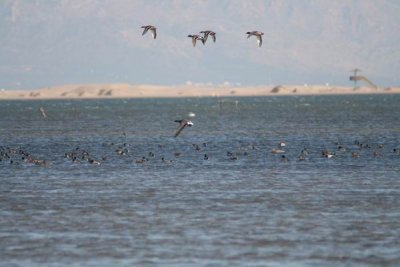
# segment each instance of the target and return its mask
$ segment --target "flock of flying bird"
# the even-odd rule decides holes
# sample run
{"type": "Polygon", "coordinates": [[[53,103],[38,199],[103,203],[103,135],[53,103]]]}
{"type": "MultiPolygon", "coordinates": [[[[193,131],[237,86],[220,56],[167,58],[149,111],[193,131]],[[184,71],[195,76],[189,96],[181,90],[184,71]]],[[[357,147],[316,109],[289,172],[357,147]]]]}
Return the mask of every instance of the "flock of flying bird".
{"type": "MultiPolygon", "coordinates": [[[[216,32],[209,30],[204,30],[206,31],[201,31],[197,34],[189,34],[188,37],[191,38],[193,47],[195,47],[198,40],[202,42],[204,46],[207,41],[209,36],[210,36],[215,44],[216,40],[216,32]],[[203,36],[199,35],[199,34],[203,34],[203,36]]],[[[173,137],[177,137],[186,126],[190,126],[189,127],[193,126],[193,122],[189,120],[181,119],[183,120],[176,120],[174,121],[179,123],[178,129],[176,131],[173,137]]],[[[142,36],[146,34],[149,30],[155,40],[157,37],[157,29],[155,26],[151,25],[145,25],[140,27],[143,29],[142,36]]],[[[264,35],[264,33],[260,31],[248,31],[250,32],[246,32],[248,38],[252,37],[250,36],[255,36],[257,40],[258,46],[259,47],[261,47],[262,43],[262,35],[264,35]]]]}
{"type": "MultiPolygon", "coordinates": [[[[210,30],[206,30],[204,31],[200,31],[200,34],[203,34],[203,37],[198,34],[190,34],[187,36],[191,38],[193,47],[197,46],[196,45],[197,40],[198,40],[202,42],[204,46],[209,36],[212,38],[214,43],[216,42],[216,32],[210,30]]],[[[194,123],[189,120],[188,120],[182,119],[184,120],[174,120],[180,124],[173,137],[177,137],[183,129],[187,126],[191,127],[194,123]]],[[[140,27],[143,29],[142,36],[145,35],[149,30],[155,40],[157,36],[157,29],[155,26],[151,25],[145,25],[140,27]]],[[[254,35],[257,39],[258,47],[261,47],[262,43],[262,35],[264,35],[264,33],[259,31],[253,31],[245,33],[247,34],[247,38],[249,38],[254,35]]]]}
{"type": "MultiPolygon", "coordinates": [[[[192,44],[195,48],[197,40],[198,41],[200,41],[205,45],[209,36],[211,36],[211,37],[214,42],[214,44],[217,40],[217,33],[213,31],[207,30],[206,31],[202,31],[199,33],[204,35],[202,36],[198,34],[189,34],[188,37],[192,38],[192,44]]],[[[178,129],[176,131],[173,137],[177,137],[182,131],[186,126],[193,126],[193,122],[192,121],[183,119],[184,120],[176,120],[174,121],[179,123],[178,129]]],[[[154,39],[158,38],[157,37],[157,29],[155,26],[151,25],[145,25],[141,27],[143,29],[142,36],[146,34],[149,30],[154,39]]],[[[262,43],[262,37],[265,33],[258,31],[253,31],[249,32],[246,32],[247,36],[247,40],[249,37],[254,36],[258,39],[257,40],[258,47],[261,47],[262,43]]]]}
{"type": "MultiPolygon", "coordinates": [[[[202,42],[204,46],[209,36],[213,39],[213,42],[216,42],[216,32],[210,30],[206,30],[204,31],[199,31],[201,32],[199,33],[204,35],[202,36],[198,34],[191,34],[187,36],[192,39],[192,43],[193,47],[195,47],[198,40],[202,42]]],[[[250,32],[246,32],[248,38],[252,37],[250,36],[255,36],[257,40],[258,46],[259,47],[261,47],[262,43],[262,35],[264,35],[264,33],[260,31],[248,31],[250,32]]],[[[143,30],[142,36],[144,35],[150,30],[151,34],[155,40],[157,36],[157,29],[155,26],[151,25],[140,26],[144,29],[143,30]]]]}

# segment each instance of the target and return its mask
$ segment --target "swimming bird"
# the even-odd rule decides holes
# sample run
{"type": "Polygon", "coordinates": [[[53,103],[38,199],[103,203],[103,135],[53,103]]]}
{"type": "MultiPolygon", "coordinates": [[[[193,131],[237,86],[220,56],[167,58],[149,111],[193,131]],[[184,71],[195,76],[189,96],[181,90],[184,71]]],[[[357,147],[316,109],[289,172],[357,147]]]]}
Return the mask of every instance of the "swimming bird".
{"type": "Polygon", "coordinates": [[[161,161],[166,164],[171,164],[172,162],[172,160],[168,160],[163,157],[162,156],[161,161]]]}
{"type": "Polygon", "coordinates": [[[281,161],[286,162],[289,160],[285,155],[282,155],[281,157],[281,161]]]}
{"type": "Polygon", "coordinates": [[[322,154],[322,157],[329,158],[335,157],[334,156],[334,154],[329,151],[330,150],[324,149],[323,150],[321,154],[322,154]]]}
{"type": "Polygon", "coordinates": [[[180,120],[176,120],[174,121],[180,124],[174,135],[174,137],[177,137],[183,129],[187,126],[191,127],[191,126],[195,125],[189,120],[184,119],[180,120]]]}
{"type": "Polygon", "coordinates": [[[155,40],[157,36],[156,28],[157,30],[157,28],[151,25],[144,25],[146,26],[142,26],[140,27],[144,29],[142,35],[142,36],[144,35],[150,30],[152,35],[155,40]]]}
{"type": "Polygon", "coordinates": [[[306,159],[305,155],[301,154],[300,154],[298,158],[299,161],[303,161],[306,160],[306,159]]]}
{"type": "Polygon", "coordinates": [[[196,35],[189,35],[187,36],[192,38],[192,44],[194,48],[196,45],[196,41],[199,40],[203,43],[203,45],[205,44],[205,40],[202,36],[196,35]]]}
{"type": "Polygon", "coordinates": [[[249,38],[252,36],[256,36],[258,45],[258,47],[261,47],[262,43],[262,35],[264,35],[264,33],[259,31],[253,31],[245,33],[249,36],[246,37],[249,38]]]}
{"type": "Polygon", "coordinates": [[[91,164],[95,165],[99,165],[102,164],[98,161],[94,159],[88,159],[88,162],[91,164]]]}
{"type": "Polygon", "coordinates": [[[233,161],[235,160],[238,160],[238,157],[235,155],[233,155],[228,158],[233,161]]]}
{"type": "Polygon", "coordinates": [[[202,32],[199,32],[204,34],[203,39],[204,37],[204,44],[207,40],[209,35],[212,37],[214,44],[216,41],[216,33],[212,31],[208,30],[204,31],[200,31],[202,32]]]}
{"type": "Polygon", "coordinates": [[[192,147],[195,148],[196,151],[200,151],[201,150],[199,146],[200,145],[194,144],[192,144],[192,147]]]}
{"type": "Polygon", "coordinates": [[[117,154],[121,156],[126,155],[126,154],[128,151],[129,150],[125,148],[124,150],[122,147],[118,147],[115,151],[117,154]]]}
{"type": "Polygon", "coordinates": [[[376,150],[373,151],[373,155],[374,157],[378,157],[382,156],[382,153],[380,151],[376,150]]]}
{"type": "Polygon", "coordinates": [[[147,158],[143,156],[142,158],[135,161],[136,163],[141,164],[146,162],[147,160],[147,158]]]}
{"type": "Polygon", "coordinates": [[[272,152],[274,154],[280,154],[285,153],[285,151],[281,149],[274,149],[276,148],[272,149],[271,153],[272,152]]]}

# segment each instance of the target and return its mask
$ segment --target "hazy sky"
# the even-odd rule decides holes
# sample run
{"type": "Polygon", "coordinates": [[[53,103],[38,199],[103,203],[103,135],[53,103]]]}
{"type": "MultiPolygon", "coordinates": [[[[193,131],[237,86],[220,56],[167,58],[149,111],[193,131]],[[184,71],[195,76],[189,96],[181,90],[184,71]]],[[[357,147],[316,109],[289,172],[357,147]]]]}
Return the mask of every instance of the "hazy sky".
{"type": "Polygon", "coordinates": [[[177,0],[136,0],[1,0],[0,8],[0,88],[32,88],[77,83],[183,84],[187,82],[220,84],[226,82],[238,85],[314,84],[351,85],[348,79],[351,69],[357,67],[363,70],[362,74],[368,77],[379,86],[400,86],[400,1],[394,0],[259,0],[205,0],[199,1],[177,0]],[[200,42],[194,49],[187,35],[209,29],[217,32],[217,42],[213,43],[209,40],[204,47],[200,42]],[[265,33],[262,47],[258,49],[255,38],[246,39],[246,31],[259,30],[265,33]],[[158,36],[155,41],[148,35],[142,36],[141,25],[152,24],[158,28],[158,36]]]}

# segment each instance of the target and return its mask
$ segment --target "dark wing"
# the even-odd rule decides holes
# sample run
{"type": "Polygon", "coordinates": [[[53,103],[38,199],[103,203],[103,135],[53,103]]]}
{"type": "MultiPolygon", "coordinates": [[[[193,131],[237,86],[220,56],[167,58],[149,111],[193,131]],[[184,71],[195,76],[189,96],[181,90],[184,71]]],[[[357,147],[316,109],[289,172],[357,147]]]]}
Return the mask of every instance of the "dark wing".
{"type": "Polygon", "coordinates": [[[214,34],[216,33],[212,34],[213,42],[216,42],[216,34],[214,34]]]}
{"type": "Polygon", "coordinates": [[[174,137],[177,137],[186,126],[186,124],[187,126],[186,121],[181,121],[179,126],[174,135],[174,137]]]}
{"type": "Polygon", "coordinates": [[[144,28],[142,35],[142,37],[145,33],[146,34],[149,29],[149,28],[150,27],[146,26],[141,27],[144,28]]]}
{"type": "Polygon", "coordinates": [[[196,38],[194,35],[192,38],[192,44],[194,48],[196,45],[196,38]]]}
{"type": "Polygon", "coordinates": [[[206,31],[204,33],[203,40],[204,38],[204,42],[206,42],[208,38],[209,33],[206,31]]]}
{"type": "Polygon", "coordinates": [[[262,37],[261,36],[257,36],[258,47],[261,47],[262,43],[262,37]]]}

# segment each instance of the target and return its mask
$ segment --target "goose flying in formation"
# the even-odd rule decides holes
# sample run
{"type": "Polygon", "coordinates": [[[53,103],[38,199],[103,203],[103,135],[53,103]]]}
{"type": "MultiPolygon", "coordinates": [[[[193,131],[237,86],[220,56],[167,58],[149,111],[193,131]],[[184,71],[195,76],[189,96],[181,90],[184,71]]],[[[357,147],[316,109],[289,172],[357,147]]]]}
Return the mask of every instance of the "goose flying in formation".
{"type": "Polygon", "coordinates": [[[264,33],[259,31],[253,31],[245,33],[249,36],[246,37],[249,38],[252,36],[256,36],[258,45],[258,47],[261,47],[262,43],[262,35],[264,35],[264,33]]]}
{"type": "Polygon", "coordinates": [[[144,28],[142,35],[142,36],[146,34],[148,30],[149,31],[150,30],[152,35],[155,40],[157,35],[156,28],[157,30],[157,28],[151,25],[146,25],[144,26],[143,26],[140,28],[144,28]]]}
{"type": "Polygon", "coordinates": [[[199,40],[203,43],[203,45],[205,44],[205,40],[202,36],[196,35],[189,35],[187,36],[192,38],[192,44],[194,48],[196,45],[196,41],[199,40]]]}
{"type": "Polygon", "coordinates": [[[202,32],[199,32],[204,34],[203,39],[204,37],[204,42],[206,42],[208,38],[209,34],[212,38],[214,43],[215,41],[216,43],[216,33],[212,31],[208,30],[204,31],[200,31],[202,32]]]}
{"type": "MultiPolygon", "coordinates": [[[[214,43],[216,42],[216,34],[214,31],[208,30],[200,31],[200,33],[204,35],[202,36],[195,34],[191,35],[187,35],[192,39],[192,44],[194,48],[196,45],[197,40],[200,40],[204,46],[209,36],[212,38],[214,43]]],[[[248,38],[252,37],[250,36],[255,36],[257,39],[258,47],[262,47],[262,35],[264,35],[264,33],[260,31],[248,31],[250,32],[246,32],[248,38]]],[[[150,30],[152,35],[155,40],[157,36],[157,29],[155,26],[149,25],[145,25],[140,27],[143,28],[142,36],[144,35],[150,30]]]]}
{"type": "Polygon", "coordinates": [[[177,137],[183,129],[187,126],[191,127],[191,126],[195,125],[189,120],[184,119],[182,120],[175,120],[175,122],[179,123],[179,126],[174,135],[174,137],[177,137]]]}

